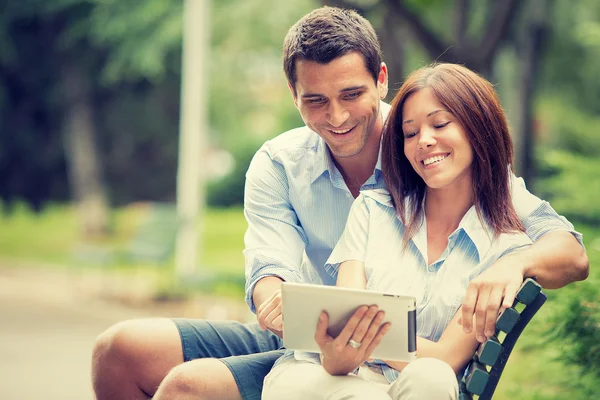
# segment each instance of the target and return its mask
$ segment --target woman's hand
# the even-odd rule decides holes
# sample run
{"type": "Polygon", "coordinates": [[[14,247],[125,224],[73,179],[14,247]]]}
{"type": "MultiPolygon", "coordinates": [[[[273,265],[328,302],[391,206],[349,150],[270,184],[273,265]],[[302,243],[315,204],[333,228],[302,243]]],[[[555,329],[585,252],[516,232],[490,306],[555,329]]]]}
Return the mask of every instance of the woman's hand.
{"type": "Polygon", "coordinates": [[[390,323],[381,324],[384,318],[384,311],[380,311],[376,304],[369,307],[365,305],[358,308],[338,336],[334,338],[327,334],[328,320],[327,312],[323,311],[318,322],[316,332],[314,337],[322,352],[322,364],[326,371],[332,375],[344,375],[353,371],[368,359],[383,337],[390,329],[390,323]]]}

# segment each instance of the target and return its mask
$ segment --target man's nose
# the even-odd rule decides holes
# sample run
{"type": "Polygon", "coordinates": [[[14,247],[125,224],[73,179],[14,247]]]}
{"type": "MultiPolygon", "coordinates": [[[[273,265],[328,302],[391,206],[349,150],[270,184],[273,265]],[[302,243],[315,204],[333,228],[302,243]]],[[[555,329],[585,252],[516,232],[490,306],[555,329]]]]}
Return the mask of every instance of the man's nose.
{"type": "Polygon", "coordinates": [[[349,117],[349,113],[342,104],[335,102],[330,102],[329,109],[328,108],[327,118],[330,125],[334,127],[339,127],[343,125],[347,121],[349,117]]]}

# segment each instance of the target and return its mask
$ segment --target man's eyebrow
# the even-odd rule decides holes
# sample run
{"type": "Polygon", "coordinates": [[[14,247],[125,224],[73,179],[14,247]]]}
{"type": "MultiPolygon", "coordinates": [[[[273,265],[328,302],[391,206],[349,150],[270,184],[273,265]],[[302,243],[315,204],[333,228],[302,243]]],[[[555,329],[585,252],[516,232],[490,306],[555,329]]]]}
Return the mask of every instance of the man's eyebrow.
{"type": "MultiPolygon", "coordinates": [[[[427,117],[429,117],[437,113],[446,111],[447,113],[447,110],[443,109],[438,109],[433,111],[428,114],[427,113],[427,117]]],[[[414,122],[413,120],[406,120],[401,124],[406,124],[414,122]]]]}
{"type": "Polygon", "coordinates": [[[342,89],[341,92],[347,92],[359,90],[363,90],[368,86],[364,85],[359,85],[361,86],[354,86],[342,89]]]}

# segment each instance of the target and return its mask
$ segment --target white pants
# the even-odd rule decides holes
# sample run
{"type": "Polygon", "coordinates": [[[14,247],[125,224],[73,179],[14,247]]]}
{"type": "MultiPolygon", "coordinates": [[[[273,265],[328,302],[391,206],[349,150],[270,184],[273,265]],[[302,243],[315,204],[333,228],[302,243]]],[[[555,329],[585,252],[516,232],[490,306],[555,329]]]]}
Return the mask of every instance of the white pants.
{"type": "Polygon", "coordinates": [[[263,400],[279,399],[294,400],[310,400],[314,399],[333,400],[365,399],[372,400],[410,400],[414,399],[425,400],[458,400],[458,384],[456,376],[450,366],[444,362],[433,358],[422,358],[412,362],[403,369],[397,380],[390,384],[382,374],[365,365],[361,366],[357,375],[351,374],[343,376],[332,376],[319,364],[291,359],[279,364],[272,369],[265,379],[262,395],[263,400]]]}

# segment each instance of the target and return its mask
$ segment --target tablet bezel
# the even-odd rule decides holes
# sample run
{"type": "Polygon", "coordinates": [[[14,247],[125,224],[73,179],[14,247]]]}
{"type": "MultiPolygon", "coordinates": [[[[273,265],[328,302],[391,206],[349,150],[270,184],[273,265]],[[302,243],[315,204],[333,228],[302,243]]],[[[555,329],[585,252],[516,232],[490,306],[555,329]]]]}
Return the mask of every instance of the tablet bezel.
{"type": "Polygon", "coordinates": [[[294,350],[319,353],[320,350],[314,339],[318,319],[322,310],[326,310],[329,316],[329,324],[328,333],[335,338],[358,307],[362,305],[376,304],[387,313],[383,322],[391,322],[391,329],[384,337],[382,341],[371,355],[371,358],[410,362],[416,358],[416,301],[414,297],[368,290],[331,286],[282,282],[282,309],[284,328],[283,335],[284,347],[294,350]]]}

